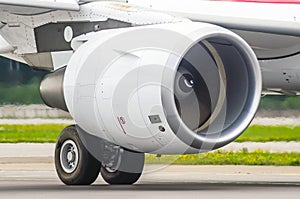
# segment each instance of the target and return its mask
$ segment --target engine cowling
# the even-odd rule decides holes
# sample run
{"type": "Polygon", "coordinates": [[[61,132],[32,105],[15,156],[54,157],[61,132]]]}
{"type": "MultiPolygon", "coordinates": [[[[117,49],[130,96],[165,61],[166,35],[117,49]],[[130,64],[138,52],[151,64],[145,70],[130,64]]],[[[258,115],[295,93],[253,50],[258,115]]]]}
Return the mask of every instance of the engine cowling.
{"type": "Polygon", "coordinates": [[[63,89],[63,83],[66,67],[63,67],[46,75],[42,80],[40,84],[40,95],[45,104],[50,107],[57,108],[58,108],[67,112],[68,112],[65,101],[63,89]]]}
{"type": "MultiPolygon", "coordinates": [[[[204,23],[184,22],[183,23],[156,25],[103,31],[84,36],[89,40],[77,49],[70,61],[66,70],[64,80],[64,94],[67,107],[70,113],[78,125],[87,132],[91,134],[132,150],[150,153],[166,154],[183,153],[195,153],[219,148],[231,142],[236,138],[247,128],[254,116],[259,103],[261,91],[261,78],[260,69],[255,55],[247,43],[238,36],[230,31],[220,27],[204,23]]],[[[74,47],[78,44],[75,39],[74,47]]]]}

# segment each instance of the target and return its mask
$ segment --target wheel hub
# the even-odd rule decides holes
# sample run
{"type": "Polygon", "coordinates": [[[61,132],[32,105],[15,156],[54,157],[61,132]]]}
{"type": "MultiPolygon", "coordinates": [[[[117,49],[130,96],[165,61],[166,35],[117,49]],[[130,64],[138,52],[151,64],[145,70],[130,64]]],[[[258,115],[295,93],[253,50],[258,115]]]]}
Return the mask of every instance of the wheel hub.
{"type": "Polygon", "coordinates": [[[67,154],[67,160],[68,162],[72,162],[75,161],[76,156],[74,151],[69,151],[67,154]]]}
{"type": "Polygon", "coordinates": [[[60,161],[62,169],[67,173],[71,173],[77,168],[79,155],[77,146],[75,142],[71,140],[66,140],[63,144],[60,151],[60,161]]]}

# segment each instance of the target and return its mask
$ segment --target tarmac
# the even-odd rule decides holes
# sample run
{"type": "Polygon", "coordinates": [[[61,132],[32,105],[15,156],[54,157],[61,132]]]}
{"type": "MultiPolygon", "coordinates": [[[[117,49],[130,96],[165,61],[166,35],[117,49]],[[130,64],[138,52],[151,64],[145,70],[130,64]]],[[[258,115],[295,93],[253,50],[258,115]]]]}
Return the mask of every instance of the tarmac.
{"type": "MultiPolygon", "coordinates": [[[[240,199],[267,198],[277,199],[282,198],[299,199],[300,191],[300,167],[294,166],[247,166],[243,165],[223,166],[216,166],[208,165],[204,166],[182,165],[145,165],[144,173],[141,178],[135,185],[127,186],[108,186],[103,180],[100,175],[96,181],[92,186],[67,186],[62,184],[56,174],[53,158],[55,144],[51,143],[40,144],[26,143],[20,143],[16,144],[0,144],[0,199],[13,198],[31,199],[34,198],[68,198],[78,199],[87,198],[108,198],[112,199],[127,198],[144,198],[148,199],[159,198],[165,199],[168,198],[177,199],[181,198],[240,199]]],[[[272,143],[232,143],[222,150],[252,150],[263,149],[273,151],[281,152],[289,150],[299,152],[300,143],[295,142],[272,143]]]]}
{"type": "MultiPolygon", "coordinates": [[[[14,144],[6,143],[0,143],[0,163],[20,163],[29,161],[35,163],[35,162],[48,163],[53,161],[54,152],[55,148],[55,143],[18,143],[14,144]]],[[[236,152],[237,151],[246,150],[250,152],[252,151],[261,150],[270,152],[274,153],[291,152],[300,153],[300,142],[267,142],[263,143],[257,142],[247,142],[239,143],[233,142],[222,148],[219,150],[236,152]]]]}
{"type": "Polygon", "coordinates": [[[105,183],[100,175],[94,184],[90,186],[67,186],[61,183],[56,174],[53,163],[29,162],[17,163],[13,162],[9,163],[0,163],[0,199],[13,198],[31,199],[36,198],[70,198],[74,199],[91,198],[107,198],[112,199],[127,198],[164,199],[168,198],[177,199],[187,198],[192,199],[196,198],[223,199],[242,199],[265,198],[280,199],[284,198],[293,199],[299,199],[300,189],[300,167],[249,166],[189,166],[167,165],[145,165],[145,171],[138,182],[134,185],[116,186],[110,186],[105,183]]]}

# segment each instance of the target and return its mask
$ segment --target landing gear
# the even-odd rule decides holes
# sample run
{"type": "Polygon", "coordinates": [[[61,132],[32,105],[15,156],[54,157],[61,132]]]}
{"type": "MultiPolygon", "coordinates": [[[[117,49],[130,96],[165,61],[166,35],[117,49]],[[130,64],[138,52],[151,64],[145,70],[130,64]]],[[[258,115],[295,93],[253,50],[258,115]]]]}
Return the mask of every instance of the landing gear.
{"type": "Polygon", "coordinates": [[[57,173],[62,182],[68,185],[90,185],[95,181],[99,174],[101,167],[101,163],[94,158],[86,149],[82,143],[77,132],[75,125],[73,125],[65,128],[61,133],[56,145],[55,152],[55,164],[57,173]]]}
{"type": "Polygon", "coordinates": [[[121,185],[119,184],[127,185],[135,183],[140,177],[142,173],[144,165],[144,154],[142,153],[138,153],[125,150],[123,150],[121,156],[119,157],[118,166],[116,167],[110,167],[102,164],[101,173],[102,176],[104,180],[108,183],[112,185],[117,184],[121,185]]]}
{"type": "Polygon", "coordinates": [[[108,142],[85,133],[74,125],[65,128],[61,133],[56,145],[55,152],[55,164],[57,173],[62,182],[68,185],[91,185],[97,178],[100,171],[103,178],[108,184],[133,184],[138,180],[142,173],[144,165],[144,154],[127,150],[108,142]],[[89,151],[94,151],[92,155],[89,151]]]}

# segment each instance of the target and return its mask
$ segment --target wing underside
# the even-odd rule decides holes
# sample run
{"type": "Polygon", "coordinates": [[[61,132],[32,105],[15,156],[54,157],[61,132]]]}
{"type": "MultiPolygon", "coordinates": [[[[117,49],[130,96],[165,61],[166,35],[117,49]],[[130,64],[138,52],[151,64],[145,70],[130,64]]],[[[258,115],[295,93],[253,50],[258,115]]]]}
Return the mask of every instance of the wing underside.
{"type": "MultiPolygon", "coordinates": [[[[103,7],[100,3],[95,11],[106,14],[112,18],[116,15],[118,20],[128,22],[128,17],[132,20],[150,24],[148,19],[152,20],[161,17],[160,13],[169,14],[173,16],[179,16],[180,19],[188,19],[194,21],[210,23],[224,27],[233,31],[245,39],[255,52],[260,63],[264,78],[265,91],[279,93],[283,93],[296,94],[300,92],[300,69],[299,65],[300,61],[300,15],[298,11],[300,10],[300,5],[284,5],[239,3],[221,2],[213,2],[202,0],[187,0],[184,2],[177,0],[166,0],[162,1],[158,0],[119,0],[119,1],[128,2],[132,5],[113,3],[111,5],[103,1],[103,7]],[[136,6],[147,7],[154,10],[150,15],[148,10],[142,12],[136,6]]],[[[73,22],[77,20],[92,21],[96,21],[98,19],[88,17],[99,15],[91,15],[91,9],[88,9],[88,4],[84,5],[83,4],[100,0],[29,0],[25,1],[21,0],[0,0],[0,12],[8,13],[2,16],[2,35],[6,40],[0,41],[0,53],[7,52],[11,52],[23,54],[23,59],[28,53],[36,53],[37,49],[34,32],[39,25],[32,25],[33,21],[39,24],[42,22],[37,19],[40,15],[51,25],[49,11],[57,10],[78,11],[89,14],[85,15],[76,15],[76,12],[66,12],[64,16],[60,11],[54,21],[67,21],[67,19],[73,22]],[[14,34],[24,31],[28,34],[14,35],[14,34]],[[20,38],[23,38],[28,47],[22,43],[20,38]],[[17,20],[23,18],[22,24],[17,20]],[[10,28],[15,31],[4,31],[10,28]],[[4,20],[9,14],[11,18],[4,20]],[[19,39],[9,39],[14,36],[19,39]],[[87,18],[80,18],[80,16],[87,16],[87,18]],[[68,19],[72,13],[75,15],[68,19]],[[17,15],[23,15],[25,16],[13,17],[17,15]],[[32,32],[32,37],[27,35],[32,32]],[[32,28],[31,32],[27,28],[32,28]]],[[[39,54],[38,60],[45,54],[39,54]]],[[[97,21],[103,21],[103,17],[97,21]]],[[[137,24],[131,21],[132,24],[137,24]]]]}
{"type": "Polygon", "coordinates": [[[34,14],[39,12],[43,12],[47,10],[70,10],[74,11],[79,10],[79,5],[77,1],[75,0],[25,0],[27,1],[19,0],[0,0],[0,10],[12,13],[29,14],[34,14]]]}
{"type": "MultiPolygon", "coordinates": [[[[80,7],[80,5],[86,3],[91,2],[102,1],[104,0],[25,0],[27,1],[21,0],[0,0],[0,11],[1,11],[18,14],[27,14],[25,15],[33,14],[37,14],[49,11],[50,10],[60,10],[75,11],[79,11],[80,7]]],[[[121,2],[127,2],[124,0],[114,0],[112,1],[121,2]]],[[[111,1],[113,0],[109,0],[107,1],[111,1]]]]}

